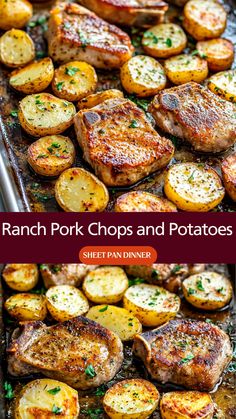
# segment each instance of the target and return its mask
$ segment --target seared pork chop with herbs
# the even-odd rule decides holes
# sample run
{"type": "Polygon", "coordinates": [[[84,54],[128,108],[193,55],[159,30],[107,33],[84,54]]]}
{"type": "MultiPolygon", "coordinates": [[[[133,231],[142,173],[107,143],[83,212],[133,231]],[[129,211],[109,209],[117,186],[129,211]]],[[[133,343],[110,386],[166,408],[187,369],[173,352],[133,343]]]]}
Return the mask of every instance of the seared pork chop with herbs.
{"type": "Polygon", "coordinates": [[[79,286],[82,281],[89,272],[95,269],[98,265],[74,264],[40,264],[40,271],[46,288],[57,285],[62,285],[67,284],[65,285],[79,286]]]}

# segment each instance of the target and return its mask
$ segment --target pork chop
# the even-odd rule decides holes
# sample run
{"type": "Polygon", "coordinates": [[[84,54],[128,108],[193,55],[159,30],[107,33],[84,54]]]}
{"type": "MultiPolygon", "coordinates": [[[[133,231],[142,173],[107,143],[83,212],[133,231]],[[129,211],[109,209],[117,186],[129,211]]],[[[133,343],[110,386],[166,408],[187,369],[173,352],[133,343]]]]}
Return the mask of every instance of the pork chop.
{"type": "Polygon", "coordinates": [[[137,107],[134,103],[127,99],[120,98],[107,100],[100,104],[88,110],[84,109],[78,112],[74,119],[76,133],[78,141],[84,153],[84,158],[93,168],[97,176],[108,186],[124,186],[133,184],[148,175],[166,166],[173,156],[174,148],[171,142],[165,138],[159,136],[147,119],[143,111],[137,107]]]}
{"type": "Polygon", "coordinates": [[[44,283],[45,287],[48,288],[55,285],[63,285],[63,284],[75,286],[79,286],[82,281],[89,272],[95,269],[98,265],[74,264],[42,264],[40,266],[40,270],[44,283]]]}
{"type": "Polygon", "coordinates": [[[192,144],[193,148],[198,151],[209,152],[221,152],[232,146],[236,140],[236,120],[235,116],[236,108],[234,104],[222,99],[205,87],[193,82],[164,90],[157,94],[151,104],[149,109],[153,116],[158,126],[165,132],[184,139],[192,144]]]}
{"type": "Polygon", "coordinates": [[[8,370],[11,375],[15,376],[24,375],[31,372],[40,372],[48,377],[63,381],[75,388],[82,389],[87,389],[92,387],[96,387],[112,379],[121,367],[123,360],[123,348],[121,340],[116,334],[96,323],[81,316],[68,321],[48,327],[40,321],[30,322],[23,324],[23,329],[19,336],[13,339],[8,350],[8,370]]]}
{"type": "Polygon", "coordinates": [[[171,320],[170,322],[154,330],[135,336],[133,348],[135,355],[142,359],[148,371],[152,377],[163,383],[170,382],[181,385],[189,389],[210,391],[218,382],[223,371],[232,358],[232,351],[229,338],[226,333],[216,326],[205,322],[192,320],[171,320]]]}
{"type": "Polygon", "coordinates": [[[118,68],[132,56],[133,48],[129,36],[117,27],[106,22],[97,16],[92,12],[75,3],[61,3],[52,9],[49,20],[47,34],[49,54],[55,61],[64,63],[75,60],[85,61],[98,68],[118,68]]]}

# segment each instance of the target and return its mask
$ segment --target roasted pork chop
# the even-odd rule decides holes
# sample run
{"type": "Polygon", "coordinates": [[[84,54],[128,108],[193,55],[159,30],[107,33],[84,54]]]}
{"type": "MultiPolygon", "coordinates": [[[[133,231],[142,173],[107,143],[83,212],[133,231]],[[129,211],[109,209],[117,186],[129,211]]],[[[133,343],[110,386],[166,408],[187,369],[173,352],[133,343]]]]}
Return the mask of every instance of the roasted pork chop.
{"type": "Polygon", "coordinates": [[[91,387],[96,387],[112,379],[122,365],[123,359],[123,349],[122,342],[116,334],[94,322],[81,316],[59,324],[48,327],[40,321],[30,322],[23,324],[23,329],[18,337],[14,337],[8,350],[8,370],[11,375],[16,376],[28,374],[31,372],[40,372],[48,377],[60,380],[78,389],[87,389],[91,387]]]}
{"type": "Polygon", "coordinates": [[[198,151],[209,152],[221,152],[232,146],[236,140],[236,120],[235,115],[236,109],[235,105],[222,99],[208,89],[194,82],[190,82],[181,86],[165,89],[156,95],[149,109],[155,119],[158,126],[165,132],[182,138],[191,143],[194,149],[198,151]]]}
{"type": "Polygon", "coordinates": [[[77,4],[73,3],[60,3],[51,12],[48,24],[47,38],[48,42],[49,54],[56,62],[67,62],[75,60],[79,60],[84,61],[98,68],[118,68],[132,56],[133,48],[129,36],[117,27],[106,22],[97,16],[92,12],[77,4]]]}
{"type": "Polygon", "coordinates": [[[63,284],[75,286],[79,286],[82,281],[87,274],[88,273],[96,268],[98,265],[74,264],[42,264],[40,266],[40,270],[44,283],[45,287],[48,288],[55,285],[63,285],[63,284]]]}
{"type": "Polygon", "coordinates": [[[205,322],[190,320],[171,320],[170,322],[154,330],[135,336],[133,348],[135,354],[142,359],[148,371],[153,378],[163,383],[170,382],[192,389],[209,391],[214,388],[220,377],[224,369],[232,358],[232,351],[228,335],[216,326],[205,322]]]}
{"type": "Polygon", "coordinates": [[[144,177],[166,166],[172,157],[174,150],[172,142],[162,137],[155,131],[142,110],[137,107],[134,103],[127,99],[120,98],[108,100],[88,110],[84,109],[77,113],[74,119],[77,138],[80,145],[83,150],[85,159],[94,169],[97,176],[108,186],[124,186],[133,184],[144,177]]]}

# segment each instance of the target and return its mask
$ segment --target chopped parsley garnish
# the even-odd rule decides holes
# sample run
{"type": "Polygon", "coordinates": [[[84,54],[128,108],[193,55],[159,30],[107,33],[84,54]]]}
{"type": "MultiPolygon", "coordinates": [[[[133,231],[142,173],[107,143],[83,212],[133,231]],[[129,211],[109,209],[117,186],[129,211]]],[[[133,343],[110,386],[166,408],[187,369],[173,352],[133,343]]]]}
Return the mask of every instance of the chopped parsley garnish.
{"type": "Polygon", "coordinates": [[[53,271],[55,273],[59,272],[60,270],[61,272],[61,266],[59,265],[54,265],[51,267],[51,271],[53,271]]]}
{"type": "Polygon", "coordinates": [[[106,305],[106,306],[100,309],[99,312],[104,312],[108,309],[108,305],[106,305]]]}
{"type": "Polygon", "coordinates": [[[189,288],[188,291],[188,295],[193,295],[195,292],[195,290],[191,288],[189,288]]]}
{"type": "Polygon", "coordinates": [[[199,52],[198,50],[193,50],[195,51],[192,51],[191,55],[194,56],[199,56],[201,58],[207,58],[207,55],[199,52]]]}
{"type": "Polygon", "coordinates": [[[173,46],[172,45],[172,40],[169,38],[167,38],[166,41],[166,45],[169,47],[173,46]]]}
{"type": "Polygon", "coordinates": [[[63,410],[61,407],[59,407],[54,404],[52,408],[52,413],[53,413],[57,415],[61,414],[63,410]]]}
{"type": "Polygon", "coordinates": [[[139,126],[137,121],[136,120],[132,120],[129,126],[129,128],[137,128],[139,126]]]}
{"type": "Polygon", "coordinates": [[[77,72],[81,71],[77,68],[75,67],[66,67],[65,71],[65,75],[66,74],[70,76],[74,76],[77,72]]]}
{"type": "Polygon", "coordinates": [[[175,274],[181,270],[182,268],[182,266],[180,265],[175,265],[173,269],[172,268],[172,273],[175,274]]]}
{"type": "Polygon", "coordinates": [[[43,159],[48,157],[48,155],[46,154],[42,154],[44,153],[40,154],[37,156],[37,160],[38,159],[44,158],[43,159]]]}
{"type": "Polygon", "coordinates": [[[61,91],[64,83],[62,80],[62,82],[58,82],[56,85],[57,90],[60,91],[61,91]]]}
{"type": "Polygon", "coordinates": [[[142,99],[138,98],[134,95],[129,95],[128,98],[135,103],[138,107],[142,109],[146,112],[147,112],[149,104],[149,101],[145,99],[142,99]]]}
{"type": "Polygon", "coordinates": [[[145,40],[143,41],[143,45],[149,46],[147,45],[151,44],[157,44],[158,42],[158,37],[150,31],[148,31],[144,33],[144,36],[145,40]]]}
{"type": "Polygon", "coordinates": [[[40,50],[36,52],[36,58],[43,58],[47,56],[46,52],[45,52],[41,50],[40,50]]]}
{"type": "Polygon", "coordinates": [[[129,286],[129,287],[135,285],[140,284],[144,282],[144,279],[140,278],[133,278],[135,279],[130,279],[128,280],[129,286]]]}
{"type": "Polygon", "coordinates": [[[99,397],[103,396],[106,392],[106,388],[105,385],[102,385],[96,389],[95,394],[95,395],[99,397]]]}
{"type": "Polygon", "coordinates": [[[14,397],[14,392],[12,386],[9,382],[5,381],[4,386],[5,394],[5,398],[10,400],[11,399],[15,398],[14,397]]]}
{"type": "Polygon", "coordinates": [[[151,278],[153,278],[158,279],[159,277],[159,272],[157,270],[153,269],[151,274],[151,278]]]}
{"type": "Polygon", "coordinates": [[[180,362],[183,363],[181,364],[187,363],[193,359],[194,357],[194,355],[192,354],[187,355],[184,359],[183,357],[180,362]]]}
{"type": "Polygon", "coordinates": [[[60,387],[57,387],[47,390],[48,393],[52,395],[56,395],[59,391],[60,393],[61,388],[60,387]]]}
{"type": "Polygon", "coordinates": [[[92,378],[96,376],[96,373],[92,364],[90,364],[86,367],[85,372],[85,373],[88,377],[92,377],[92,378]]]}
{"type": "Polygon", "coordinates": [[[196,285],[198,290],[202,291],[206,291],[205,290],[203,286],[202,281],[200,278],[198,281],[197,279],[196,285]]]}
{"type": "Polygon", "coordinates": [[[223,294],[221,295],[225,295],[225,289],[222,287],[216,290],[217,292],[223,294]]]}
{"type": "Polygon", "coordinates": [[[18,115],[18,111],[16,110],[12,110],[10,113],[11,116],[13,117],[17,117],[18,115]]]}
{"type": "Polygon", "coordinates": [[[81,413],[85,414],[85,415],[90,417],[90,419],[96,419],[101,415],[105,412],[104,411],[103,408],[89,408],[91,409],[84,410],[83,409],[81,413]]]}

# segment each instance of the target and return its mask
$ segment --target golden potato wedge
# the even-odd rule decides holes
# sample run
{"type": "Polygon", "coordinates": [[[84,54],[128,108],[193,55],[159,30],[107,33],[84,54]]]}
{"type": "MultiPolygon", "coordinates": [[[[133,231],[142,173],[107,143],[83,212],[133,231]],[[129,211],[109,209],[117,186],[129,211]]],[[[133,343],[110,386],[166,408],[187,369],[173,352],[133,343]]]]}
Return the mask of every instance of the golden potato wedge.
{"type": "Polygon", "coordinates": [[[106,100],[118,98],[123,98],[124,96],[123,92],[119,90],[115,89],[109,89],[109,90],[98,92],[87,96],[81,99],[78,103],[78,107],[80,110],[83,109],[89,109],[105,101],[106,100]]]}
{"type": "Polygon", "coordinates": [[[140,320],[141,324],[145,326],[155,327],[160,325],[166,322],[175,317],[180,307],[180,300],[178,296],[170,292],[163,288],[158,286],[141,283],[141,284],[131,286],[127,290],[124,295],[123,302],[124,307],[140,320]]]}
{"type": "Polygon", "coordinates": [[[9,80],[9,84],[16,90],[26,94],[42,92],[44,90],[48,87],[52,80],[54,72],[54,67],[51,58],[47,57],[35,62],[28,65],[23,68],[16,70],[12,72],[9,80]]]}
{"type": "Polygon", "coordinates": [[[212,272],[204,271],[204,272],[190,276],[183,281],[182,286],[183,292],[186,299],[189,303],[195,307],[205,310],[214,310],[219,309],[227,305],[232,298],[232,286],[230,281],[224,276],[216,272],[212,272]]]}
{"type": "Polygon", "coordinates": [[[166,60],[164,64],[164,68],[167,76],[171,82],[177,85],[184,84],[192,81],[195,82],[200,83],[207,78],[208,74],[208,65],[206,60],[198,56],[190,54],[184,54],[172,57],[166,60]]]}
{"type": "Polygon", "coordinates": [[[109,417],[113,419],[141,419],[149,418],[158,405],[160,396],[158,391],[152,383],[146,380],[137,378],[135,379],[130,379],[124,380],[113,385],[105,394],[103,401],[104,410],[109,417]]]}
{"type": "Polygon", "coordinates": [[[207,61],[209,70],[213,72],[217,72],[226,70],[230,68],[234,60],[234,47],[233,43],[229,40],[221,38],[217,38],[219,39],[214,39],[205,41],[201,41],[197,43],[196,47],[198,52],[201,57],[204,57],[207,61]]]}
{"type": "Polygon", "coordinates": [[[167,58],[179,54],[183,51],[187,44],[187,38],[183,30],[179,25],[172,23],[162,23],[150,28],[148,31],[144,32],[142,43],[144,49],[147,54],[157,58],[167,58]]]}
{"type": "Polygon", "coordinates": [[[233,153],[224,159],[222,163],[221,170],[222,170],[223,182],[226,190],[228,194],[235,203],[236,201],[236,153],[233,153]]]}
{"type": "Polygon", "coordinates": [[[109,194],[106,187],[96,176],[81,168],[71,168],[62,173],[56,183],[55,188],[55,194],[58,204],[67,212],[102,212],[107,206],[109,199],[109,194]]]}
{"type": "Polygon", "coordinates": [[[164,394],[162,398],[160,403],[160,407],[161,415],[162,419],[199,419],[200,416],[203,419],[212,419],[214,411],[214,404],[210,395],[211,394],[195,391],[175,391],[164,394]]]}
{"type": "Polygon", "coordinates": [[[191,0],[186,3],[184,10],[184,16],[183,25],[185,29],[191,36],[197,40],[203,40],[208,39],[217,38],[224,32],[226,25],[227,19],[227,15],[224,7],[220,4],[218,0],[191,0]]]}
{"type": "Polygon", "coordinates": [[[130,94],[134,94],[140,97],[146,97],[154,95],[165,87],[166,83],[166,77],[162,65],[152,57],[142,55],[138,55],[133,57],[122,66],[120,75],[123,88],[130,94]]]}
{"type": "Polygon", "coordinates": [[[35,49],[33,41],[27,33],[19,29],[11,29],[3,34],[0,39],[0,61],[4,64],[9,67],[17,68],[25,65],[32,61],[35,57],[35,49]]]}
{"type": "Polygon", "coordinates": [[[31,3],[26,0],[0,0],[0,29],[7,30],[14,28],[17,29],[24,27],[31,18],[33,13],[33,9],[31,3]]]}
{"type": "Polygon", "coordinates": [[[46,302],[48,310],[54,319],[61,322],[65,321],[84,314],[89,310],[89,306],[88,301],[84,294],[80,290],[75,287],[71,285],[59,285],[51,287],[47,290],[46,295],[46,302]]]}
{"type": "Polygon", "coordinates": [[[235,69],[233,70],[227,70],[229,71],[222,72],[215,74],[209,78],[208,83],[208,88],[214,93],[231,102],[236,103],[236,71],[235,69]]]}
{"type": "Polygon", "coordinates": [[[181,164],[176,164],[170,167],[165,178],[164,189],[166,195],[169,200],[175,203],[178,208],[185,211],[206,212],[211,210],[219,204],[224,197],[225,192],[220,178],[216,171],[209,167],[206,167],[197,163],[179,163],[181,164]]]}
{"type": "Polygon", "coordinates": [[[12,296],[7,299],[5,303],[5,309],[8,311],[9,315],[15,318],[20,321],[29,321],[44,320],[47,314],[47,309],[45,297],[46,296],[29,293],[20,293],[12,296]]]}
{"type": "Polygon", "coordinates": [[[74,101],[79,100],[92,93],[95,91],[98,79],[95,69],[89,64],[85,62],[77,61],[73,61],[60,66],[59,68],[55,70],[54,77],[52,83],[52,89],[55,95],[63,99],[66,99],[70,101],[74,101]]]}
{"type": "Polygon", "coordinates": [[[138,319],[130,314],[130,312],[123,308],[110,305],[100,305],[91,307],[86,316],[88,318],[100,324],[110,330],[114,332],[119,336],[122,341],[132,340],[135,334],[141,333],[142,329],[142,325],[138,319]]]}
{"type": "Polygon", "coordinates": [[[176,212],[177,210],[176,206],[171,202],[166,199],[144,191],[132,191],[122,195],[118,197],[114,208],[115,212],[176,212]]]}
{"type": "Polygon", "coordinates": [[[28,151],[27,160],[30,165],[37,174],[44,176],[58,176],[65,170],[72,166],[75,158],[75,149],[73,144],[71,140],[67,137],[59,135],[53,135],[40,138],[29,146],[28,151]]]}
{"type": "Polygon", "coordinates": [[[18,115],[20,123],[23,129],[29,134],[36,137],[59,134],[66,130],[73,122],[73,118],[76,112],[74,105],[70,102],[58,98],[48,93],[38,93],[40,94],[29,95],[22,99],[19,105],[19,110],[18,115]]]}
{"type": "Polygon", "coordinates": [[[106,304],[111,304],[116,303],[121,300],[125,292],[128,287],[128,279],[125,272],[121,267],[115,266],[106,266],[97,268],[95,271],[90,272],[85,278],[83,285],[83,290],[88,299],[95,303],[106,304]]]}
{"type": "Polygon", "coordinates": [[[45,378],[46,379],[38,379],[27,383],[16,397],[14,408],[14,419],[54,419],[58,416],[62,419],[77,419],[79,415],[80,410],[78,396],[78,392],[66,384],[57,380],[45,378]]]}
{"type": "Polygon", "coordinates": [[[7,264],[4,269],[2,274],[3,278],[9,287],[14,290],[19,291],[28,291],[35,287],[38,281],[39,274],[37,264],[7,264]]]}

